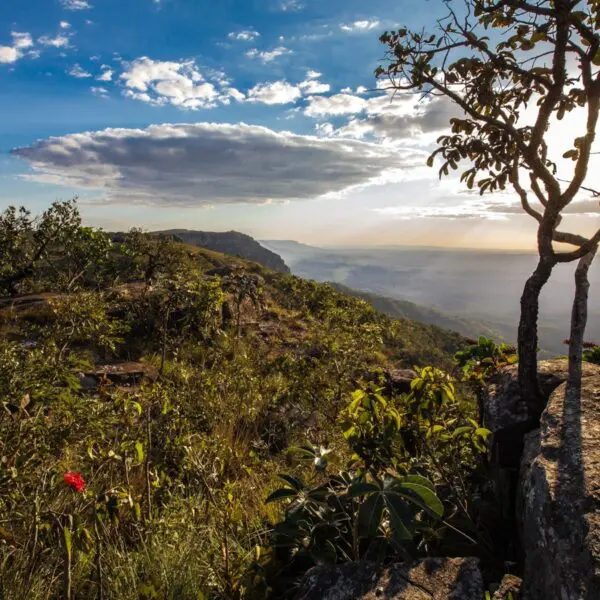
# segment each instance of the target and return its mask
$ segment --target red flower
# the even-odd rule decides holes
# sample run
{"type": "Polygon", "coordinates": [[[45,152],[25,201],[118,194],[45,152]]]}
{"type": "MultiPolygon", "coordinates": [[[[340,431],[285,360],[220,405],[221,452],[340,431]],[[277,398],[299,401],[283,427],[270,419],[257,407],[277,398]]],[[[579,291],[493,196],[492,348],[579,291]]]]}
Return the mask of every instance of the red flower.
{"type": "Polygon", "coordinates": [[[85,481],[80,473],[68,472],[63,475],[64,482],[76,492],[81,492],[85,489],[86,485],[85,481]]]}

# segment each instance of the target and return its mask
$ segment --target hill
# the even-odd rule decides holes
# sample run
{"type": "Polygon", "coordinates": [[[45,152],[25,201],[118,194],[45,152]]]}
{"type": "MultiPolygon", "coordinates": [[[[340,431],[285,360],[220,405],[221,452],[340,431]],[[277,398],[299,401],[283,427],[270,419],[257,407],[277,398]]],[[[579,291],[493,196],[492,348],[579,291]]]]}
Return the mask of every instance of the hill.
{"type": "MultiPolygon", "coordinates": [[[[134,230],[113,242],[108,234],[79,226],[77,213],[69,213],[68,228],[61,228],[62,214],[74,208],[61,208],[39,260],[23,271],[19,262],[39,240],[28,226],[15,239],[15,255],[6,265],[6,295],[0,299],[0,393],[4,402],[0,422],[2,461],[0,473],[0,579],[6,598],[22,597],[24,581],[28,597],[120,598],[265,598],[264,586],[290,586],[277,573],[284,573],[273,536],[283,511],[264,501],[278,485],[276,474],[292,468],[299,478],[311,478],[306,466],[323,464],[324,458],[311,458],[308,464],[291,461],[292,449],[310,444],[340,466],[356,460],[342,433],[349,434],[344,414],[356,388],[378,391],[392,396],[415,375],[402,370],[427,365],[452,369],[452,356],[464,341],[460,334],[406,319],[392,319],[361,300],[326,285],[272,270],[255,262],[134,230]]],[[[400,411],[385,425],[400,428],[400,411]]],[[[372,409],[386,406],[381,394],[372,409]]]]}
{"type": "Polygon", "coordinates": [[[468,319],[459,315],[451,315],[426,306],[422,306],[405,300],[391,298],[368,292],[354,290],[338,283],[330,283],[333,287],[343,293],[363,299],[379,311],[395,319],[406,319],[428,324],[449,330],[455,331],[466,337],[476,338],[481,335],[497,339],[503,339],[501,333],[485,322],[468,319]]]}
{"type": "Polygon", "coordinates": [[[278,254],[264,247],[250,236],[236,231],[222,232],[209,232],[180,229],[173,229],[154,233],[174,235],[184,243],[202,247],[234,256],[239,256],[258,263],[273,270],[289,274],[289,268],[278,254]]]}

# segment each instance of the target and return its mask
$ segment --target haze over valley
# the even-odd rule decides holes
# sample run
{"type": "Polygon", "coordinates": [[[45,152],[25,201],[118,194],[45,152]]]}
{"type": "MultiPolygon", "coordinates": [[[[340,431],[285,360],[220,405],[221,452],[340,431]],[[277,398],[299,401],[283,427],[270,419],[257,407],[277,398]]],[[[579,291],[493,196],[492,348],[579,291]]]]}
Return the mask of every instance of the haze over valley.
{"type": "MultiPolygon", "coordinates": [[[[316,247],[289,241],[267,240],[260,243],[281,256],[294,274],[324,282],[328,280],[351,288],[409,302],[460,317],[449,323],[464,334],[475,335],[485,332],[485,327],[468,332],[471,326],[475,329],[482,324],[497,332],[508,341],[515,342],[520,307],[519,302],[524,283],[535,267],[537,258],[534,253],[510,251],[500,252],[492,251],[399,247],[383,248],[316,247]]],[[[568,336],[573,289],[574,265],[559,265],[541,296],[540,341],[542,349],[556,353],[566,353],[566,347],[562,343],[568,336]]],[[[597,262],[590,271],[591,292],[590,313],[587,338],[600,339],[600,308],[593,300],[597,287],[600,283],[600,266],[597,262]]]]}

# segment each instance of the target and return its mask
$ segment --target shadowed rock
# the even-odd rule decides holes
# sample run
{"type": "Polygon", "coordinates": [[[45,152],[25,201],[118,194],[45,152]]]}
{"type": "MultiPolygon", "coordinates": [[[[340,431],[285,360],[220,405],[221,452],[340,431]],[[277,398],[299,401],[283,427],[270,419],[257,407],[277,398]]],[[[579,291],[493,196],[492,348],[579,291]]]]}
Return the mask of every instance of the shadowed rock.
{"type": "Polygon", "coordinates": [[[527,436],[520,478],[519,512],[525,554],[523,598],[527,600],[595,600],[600,598],[600,376],[592,377],[583,377],[581,390],[567,390],[566,384],[561,385],[551,396],[541,421],[540,431],[527,436]]]}
{"type": "Polygon", "coordinates": [[[295,600],[482,600],[484,593],[483,581],[478,560],[473,558],[437,559],[431,558],[409,564],[396,564],[384,567],[369,563],[348,564],[331,567],[317,567],[308,572],[303,581],[295,600]]]}

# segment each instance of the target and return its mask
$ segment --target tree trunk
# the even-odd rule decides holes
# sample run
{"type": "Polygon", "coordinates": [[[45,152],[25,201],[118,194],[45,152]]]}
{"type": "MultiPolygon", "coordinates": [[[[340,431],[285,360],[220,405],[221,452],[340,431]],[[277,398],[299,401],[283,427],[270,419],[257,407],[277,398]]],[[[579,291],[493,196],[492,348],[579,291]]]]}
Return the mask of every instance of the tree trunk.
{"type": "Polygon", "coordinates": [[[520,391],[528,406],[529,417],[538,420],[544,408],[544,400],[540,390],[537,373],[538,330],[539,298],[542,289],[550,277],[555,263],[550,259],[541,257],[535,270],[526,282],[521,299],[521,313],[518,332],[518,348],[519,360],[518,371],[520,391]]]}
{"type": "Polygon", "coordinates": [[[568,379],[569,387],[575,390],[581,390],[583,350],[584,337],[588,313],[588,296],[589,288],[588,271],[594,259],[597,249],[596,249],[580,259],[575,272],[575,292],[572,310],[569,350],[569,374],[568,379]]]}

